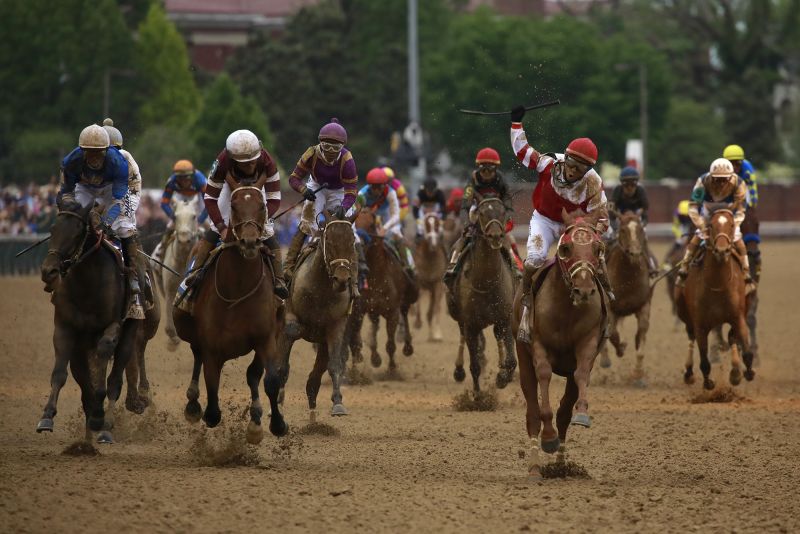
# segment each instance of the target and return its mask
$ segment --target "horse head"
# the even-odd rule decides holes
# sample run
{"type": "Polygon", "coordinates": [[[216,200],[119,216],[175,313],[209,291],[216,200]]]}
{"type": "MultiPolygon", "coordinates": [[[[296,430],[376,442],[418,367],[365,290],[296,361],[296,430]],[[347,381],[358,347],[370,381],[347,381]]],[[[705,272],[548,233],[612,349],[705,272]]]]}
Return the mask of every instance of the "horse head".
{"type": "Polygon", "coordinates": [[[618,243],[621,249],[629,256],[633,258],[639,258],[644,251],[646,240],[644,229],[639,211],[635,212],[628,212],[618,215],[619,224],[618,235],[618,243]]]}
{"type": "Polygon", "coordinates": [[[711,216],[709,226],[709,242],[714,256],[721,261],[725,261],[730,257],[733,247],[736,227],[733,212],[729,209],[725,208],[715,210],[711,216]]]}
{"type": "Polygon", "coordinates": [[[370,239],[376,239],[381,240],[383,235],[380,235],[379,217],[372,209],[362,209],[357,213],[354,224],[357,230],[368,235],[370,239]]]}
{"type": "Polygon", "coordinates": [[[557,248],[557,260],[563,276],[569,289],[573,305],[577,305],[587,302],[596,292],[596,285],[595,278],[600,266],[600,259],[604,246],[600,237],[595,228],[597,222],[596,215],[586,215],[579,211],[571,214],[562,209],[562,215],[565,225],[565,230],[559,240],[557,248]]]}
{"type": "Polygon", "coordinates": [[[505,227],[508,219],[508,215],[505,207],[501,200],[497,198],[487,198],[480,201],[477,207],[478,224],[482,235],[488,242],[492,249],[497,250],[503,247],[505,236],[505,227]]]}
{"type": "Polygon", "coordinates": [[[52,228],[48,251],[41,267],[41,278],[45,285],[45,291],[52,292],[59,281],[66,274],[70,267],[78,262],[94,223],[91,219],[92,205],[84,207],[76,202],[60,205],[55,222],[52,228]]]}
{"type": "Polygon", "coordinates": [[[263,186],[267,177],[263,177],[251,185],[237,185],[232,179],[228,182],[231,189],[230,202],[231,206],[230,225],[230,233],[233,237],[242,256],[248,259],[254,259],[259,255],[260,240],[265,228],[267,216],[263,186]]]}
{"type": "Polygon", "coordinates": [[[322,230],[321,245],[324,263],[329,277],[333,280],[336,291],[343,291],[347,288],[351,274],[353,252],[355,244],[355,239],[352,228],[352,223],[346,219],[334,219],[326,210],[325,215],[326,222],[319,226],[322,230]]]}
{"type": "Polygon", "coordinates": [[[180,200],[174,202],[173,208],[175,215],[175,234],[177,242],[184,245],[189,244],[197,233],[198,226],[196,210],[194,202],[180,200]]]}
{"type": "Polygon", "coordinates": [[[437,248],[441,243],[444,231],[443,222],[441,216],[437,211],[430,211],[425,213],[423,219],[423,228],[425,241],[429,244],[431,248],[437,248]]]}

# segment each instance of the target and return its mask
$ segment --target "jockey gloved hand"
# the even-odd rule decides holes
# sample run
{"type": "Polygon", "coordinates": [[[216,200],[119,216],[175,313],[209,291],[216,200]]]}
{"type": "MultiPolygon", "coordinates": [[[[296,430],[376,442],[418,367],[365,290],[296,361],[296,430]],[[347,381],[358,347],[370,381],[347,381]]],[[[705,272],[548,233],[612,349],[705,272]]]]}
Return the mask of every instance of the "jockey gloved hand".
{"type": "Polygon", "coordinates": [[[97,224],[96,228],[104,234],[109,237],[114,237],[114,232],[112,229],[110,224],[106,220],[102,220],[97,224]]]}
{"type": "Polygon", "coordinates": [[[512,109],[510,113],[512,122],[521,122],[526,112],[524,105],[518,105],[512,109]]]}
{"type": "Polygon", "coordinates": [[[345,212],[344,207],[340,205],[333,209],[331,213],[332,216],[337,219],[344,219],[345,217],[345,212]]]}
{"type": "Polygon", "coordinates": [[[307,187],[302,191],[302,196],[307,200],[312,202],[316,200],[316,195],[313,190],[312,190],[307,187]]]}

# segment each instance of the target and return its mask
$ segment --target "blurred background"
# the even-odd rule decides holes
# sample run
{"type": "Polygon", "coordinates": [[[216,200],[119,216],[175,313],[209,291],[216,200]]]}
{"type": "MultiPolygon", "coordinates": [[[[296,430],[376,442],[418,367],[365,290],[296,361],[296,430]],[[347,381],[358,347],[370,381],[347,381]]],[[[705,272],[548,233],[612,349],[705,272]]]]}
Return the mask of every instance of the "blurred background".
{"type": "Polygon", "coordinates": [[[562,105],[526,115],[528,140],[541,151],[562,151],[571,138],[589,135],[600,148],[600,171],[608,185],[614,185],[620,166],[637,163],[650,189],[652,222],[668,222],[678,201],[688,195],[692,182],[729,143],[740,144],[759,173],[761,221],[800,221],[800,209],[790,202],[800,194],[800,0],[652,0],[58,0],[0,0],[5,22],[0,51],[0,235],[46,233],[53,216],[52,205],[60,159],[76,146],[79,131],[88,124],[111,116],[139,164],[149,197],[138,210],[143,227],[162,215],[156,201],[176,159],[189,158],[205,173],[231,131],[245,127],[256,132],[287,174],[323,124],[336,116],[346,128],[361,177],[375,164],[392,165],[412,195],[425,175],[435,177],[445,189],[464,184],[478,148],[493,146],[501,152],[505,174],[519,183],[517,222],[525,221],[530,213],[529,172],[514,165],[509,148],[507,119],[474,117],[458,113],[459,108],[494,111],[559,98],[562,105]]]}

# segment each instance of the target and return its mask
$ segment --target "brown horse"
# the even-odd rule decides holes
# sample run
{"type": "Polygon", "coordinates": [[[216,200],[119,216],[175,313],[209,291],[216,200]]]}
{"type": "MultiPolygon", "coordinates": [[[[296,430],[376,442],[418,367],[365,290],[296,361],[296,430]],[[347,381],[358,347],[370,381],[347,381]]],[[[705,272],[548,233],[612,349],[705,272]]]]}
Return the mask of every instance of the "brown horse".
{"type": "Polygon", "coordinates": [[[735,224],[732,212],[727,209],[718,209],[711,215],[708,227],[709,238],[700,265],[691,265],[684,286],[675,288],[675,298],[679,317],[685,324],[690,343],[685,369],[684,379],[687,384],[693,383],[693,345],[696,340],[700,354],[700,368],[703,374],[705,389],[714,389],[715,383],[709,378],[711,366],[708,356],[708,335],[710,331],[727,323],[731,326],[729,340],[732,356],[732,367],[729,378],[732,385],[739,385],[742,376],[740,350],[742,350],[746,368],[744,375],[748,381],[753,379],[755,374],[752,368],[753,355],[750,350],[749,333],[746,322],[746,299],[744,277],[741,261],[735,257],[734,236],[735,224]]]}
{"type": "MultiPolygon", "coordinates": [[[[627,344],[621,341],[618,329],[618,321],[626,316],[635,315],[637,320],[637,330],[635,338],[636,364],[632,378],[642,385],[644,372],[642,367],[646,337],[649,327],[650,308],[652,293],[649,277],[649,272],[647,239],[640,215],[634,212],[627,212],[623,214],[616,214],[619,224],[616,243],[612,244],[607,253],[607,265],[609,277],[616,298],[610,305],[610,340],[616,350],[617,357],[623,357],[627,344]]],[[[606,345],[602,351],[600,364],[603,368],[611,365],[606,345]]]]}
{"type": "Polygon", "coordinates": [[[327,369],[333,385],[332,400],[333,404],[331,416],[348,415],[342,401],[341,384],[344,368],[343,349],[344,335],[353,296],[350,290],[351,263],[354,255],[354,237],[352,223],[347,220],[330,220],[330,214],[326,214],[329,221],[321,226],[321,236],[311,252],[297,265],[290,288],[282,348],[284,357],[283,380],[284,388],[289,372],[289,359],[294,342],[301,338],[316,344],[316,359],[306,385],[309,407],[313,416],[323,373],[327,369]]]}
{"type": "Polygon", "coordinates": [[[455,244],[462,232],[462,223],[457,213],[448,213],[443,220],[443,240],[448,257],[454,244],[455,244]]]}
{"type": "Polygon", "coordinates": [[[360,339],[355,339],[360,333],[364,314],[368,314],[371,324],[369,343],[371,354],[371,362],[374,367],[379,367],[382,361],[377,349],[377,335],[380,317],[385,318],[387,334],[386,350],[389,357],[389,369],[393,371],[397,366],[394,358],[396,349],[395,336],[399,322],[403,322],[404,343],[403,354],[410,357],[413,353],[412,337],[408,322],[408,313],[412,304],[418,300],[419,288],[405,273],[401,261],[386,242],[384,236],[379,234],[376,214],[369,210],[361,210],[356,220],[356,227],[369,239],[365,246],[365,254],[369,271],[367,278],[367,287],[362,292],[361,302],[354,307],[352,321],[348,328],[353,333],[350,342],[354,363],[361,361],[360,348],[360,339]]]}
{"type": "Polygon", "coordinates": [[[251,394],[250,419],[247,431],[247,442],[256,444],[263,439],[261,420],[263,413],[258,390],[260,380],[265,371],[264,388],[271,406],[270,431],[277,436],[284,436],[289,429],[279,409],[278,399],[281,386],[282,358],[277,344],[283,327],[282,308],[273,293],[274,280],[270,261],[263,256],[269,253],[261,240],[267,216],[264,199],[263,178],[252,185],[239,185],[230,178],[231,198],[231,212],[229,229],[225,242],[207,263],[207,273],[197,284],[193,316],[174,306],[173,316],[178,336],[190,344],[194,359],[191,382],[187,392],[186,418],[194,423],[199,420],[201,411],[198,382],[201,367],[204,373],[208,402],[203,417],[208,427],[215,427],[221,419],[218,396],[222,367],[227,360],[243,356],[254,350],[254,357],[246,372],[247,381],[251,394]]]}
{"type": "MultiPolygon", "coordinates": [[[[602,344],[607,323],[606,300],[597,278],[597,274],[603,243],[595,230],[596,220],[591,214],[585,217],[562,212],[566,228],[559,241],[557,250],[556,267],[551,264],[542,268],[534,279],[532,294],[536,296],[529,318],[532,344],[517,341],[516,345],[520,368],[520,380],[527,406],[526,420],[528,435],[533,439],[540,435],[541,449],[548,453],[555,453],[566,439],[569,423],[586,427],[590,426],[587,391],[592,367],[602,344]],[[553,373],[567,378],[565,391],[556,415],[557,432],[553,425],[553,411],[550,404],[549,385],[553,373]],[[541,388],[541,404],[537,397],[541,388]]],[[[522,313],[521,291],[516,294],[514,306],[515,338],[522,313]]]]}
{"type": "Polygon", "coordinates": [[[115,404],[121,394],[123,370],[128,372],[128,389],[125,408],[140,414],[149,402],[149,388],[144,367],[144,353],[147,342],[157,331],[160,315],[158,301],[146,312],[145,320],[124,320],[126,305],[126,281],[121,261],[92,221],[91,206],[83,208],[78,204],[61,207],[52,230],[49,249],[41,268],[41,276],[55,309],[53,342],[55,351],[55,362],[51,377],[51,392],[36,430],[52,432],[59,394],[66,381],[68,366],[80,387],[82,404],[86,420],[86,440],[91,439],[91,433],[100,431],[98,442],[113,443],[112,431],[115,404]],[[113,355],[113,365],[106,379],[106,370],[113,355]],[[107,396],[108,407],[102,406],[107,396]]]}
{"type": "MultiPolygon", "coordinates": [[[[481,201],[477,206],[478,224],[470,249],[464,251],[463,266],[447,292],[448,312],[458,323],[461,336],[466,342],[470,358],[470,367],[474,391],[480,391],[479,379],[485,360],[485,343],[481,335],[484,328],[491,326],[498,345],[499,369],[496,379],[496,387],[503,388],[512,380],[516,366],[511,324],[511,314],[516,283],[516,277],[503,250],[506,246],[505,227],[509,216],[502,202],[496,198],[488,198],[481,201]]],[[[463,350],[459,350],[459,358],[456,363],[454,376],[457,381],[463,380],[465,375],[463,367],[463,350]]]]}
{"type": "MultiPolygon", "coordinates": [[[[428,212],[423,217],[423,238],[417,244],[414,256],[416,265],[418,282],[421,290],[429,291],[430,295],[426,317],[429,330],[429,341],[443,341],[440,322],[441,298],[444,292],[443,276],[447,266],[447,258],[443,240],[443,222],[440,214],[436,212],[428,212]]],[[[414,327],[418,329],[422,327],[420,303],[416,307],[416,318],[414,327]]]]}

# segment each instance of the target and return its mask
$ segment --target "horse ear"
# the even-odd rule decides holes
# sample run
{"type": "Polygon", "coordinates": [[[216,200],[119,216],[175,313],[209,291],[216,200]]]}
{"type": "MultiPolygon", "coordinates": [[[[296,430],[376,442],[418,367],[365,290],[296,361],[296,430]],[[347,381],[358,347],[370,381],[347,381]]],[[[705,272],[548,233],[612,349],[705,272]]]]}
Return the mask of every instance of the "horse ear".
{"type": "Polygon", "coordinates": [[[258,179],[254,185],[254,187],[259,188],[257,189],[262,189],[266,183],[268,177],[267,177],[266,173],[263,173],[261,177],[258,179]]]}
{"type": "Polygon", "coordinates": [[[561,214],[565,224],[568,226],[574,224],[574,219],[572,215],[568,212],[567,211],[565,207],[562,207],[562,212],[561,214]]]}
{"type": "Polygon", "coordinates": [[[232,192],[237,188],[238,184],[230,173],[227,173],[224,178],[226,183],[228,184],[231,191],[232,192]]]}

